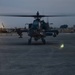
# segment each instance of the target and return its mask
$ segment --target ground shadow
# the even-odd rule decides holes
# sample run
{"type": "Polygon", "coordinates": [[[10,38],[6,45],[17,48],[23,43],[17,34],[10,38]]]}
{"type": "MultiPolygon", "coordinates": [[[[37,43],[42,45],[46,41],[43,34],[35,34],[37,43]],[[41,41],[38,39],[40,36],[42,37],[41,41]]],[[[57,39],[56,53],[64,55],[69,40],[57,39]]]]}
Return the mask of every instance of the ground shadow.
{"type": "Polygon", "coordinates": [[[11,42],[10,43],[8,42],[9,43],[4,43],[0,44],[1,45],[6,45],[11,46],[9,45],[14,46],[20,46],[18,45],[22,46],[29,45],[29,46],[40,45],[59,45],[59,43],[57,42],[52,41],[50,42],[51,41],[48,42],[47,40],[46,44],[44,44],[41,42],[32,42],[30,45],[26,42],[13,42],[15,43],[11,42]]]}

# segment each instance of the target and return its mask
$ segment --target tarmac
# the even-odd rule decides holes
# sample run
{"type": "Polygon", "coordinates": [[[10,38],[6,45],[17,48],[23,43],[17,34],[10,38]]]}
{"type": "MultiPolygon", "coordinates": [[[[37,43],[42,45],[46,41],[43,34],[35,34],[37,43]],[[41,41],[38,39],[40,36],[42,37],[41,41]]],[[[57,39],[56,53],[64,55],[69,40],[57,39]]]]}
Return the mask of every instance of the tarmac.
{"type": "Polygon", "coordinates": [[[75,75],[75,33],[61,33],[55,38],[51,36],[52,37],[48,37],[44,38],[46,39],[46,45],[42,44],[41,40],[37,41],[37,42],[33,40],[31,45],[28,45],[28,38],[29,38],[26,33],[25,33],[23,37],[24,38],[17,38],[19,37],[15,34],[11,35],[7,34],[6,35],[2,34],[0,36],[0,75],[75,75]]]}

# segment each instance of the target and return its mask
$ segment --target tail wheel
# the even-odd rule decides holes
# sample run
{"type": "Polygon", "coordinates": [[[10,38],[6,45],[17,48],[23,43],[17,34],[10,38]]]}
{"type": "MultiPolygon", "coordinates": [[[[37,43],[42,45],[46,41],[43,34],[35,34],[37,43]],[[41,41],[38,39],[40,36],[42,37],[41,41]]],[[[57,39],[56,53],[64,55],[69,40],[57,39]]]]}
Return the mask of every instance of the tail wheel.
{"type": "Polygon", "coordinates": [[[46,40],[44,38],[40,39],[42,40],[43,44],[46,44],[46,40]]]}

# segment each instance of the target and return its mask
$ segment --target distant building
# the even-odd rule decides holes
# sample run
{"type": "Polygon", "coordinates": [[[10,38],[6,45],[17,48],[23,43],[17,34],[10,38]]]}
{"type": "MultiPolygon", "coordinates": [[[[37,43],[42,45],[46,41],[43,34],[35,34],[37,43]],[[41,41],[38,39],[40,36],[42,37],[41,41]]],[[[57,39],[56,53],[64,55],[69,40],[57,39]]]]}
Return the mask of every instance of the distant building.
{"type": "Polygon", "coordinates": [[[0,33],[7,33],[7,30],[4,28],[0,28],[0,33]]]}
{"type": "Polygon", "coordinates": [[[75,28],[75,25],[73,25],[73,28],[75,28]]]}
{"type": "Polygon", "coordinates": [[[65,25],[61,25],[60,28],[64,29],[69,27],[68,26],[67,24],[63,24],[65,25]]]}

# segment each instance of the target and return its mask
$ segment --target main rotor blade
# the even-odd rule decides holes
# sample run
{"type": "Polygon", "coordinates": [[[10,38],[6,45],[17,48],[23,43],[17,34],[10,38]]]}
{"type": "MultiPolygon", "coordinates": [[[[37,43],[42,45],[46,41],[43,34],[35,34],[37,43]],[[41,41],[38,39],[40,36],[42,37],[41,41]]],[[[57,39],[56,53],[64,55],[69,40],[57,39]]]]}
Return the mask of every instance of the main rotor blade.
{"type": "Polygon", "coordinates": [[[34,17],[34,15],[18,15],[6,14],[0,14],[0,16],[4,16],[13,17],[34,17]]]}
{"type": "Polygon", "coordinates": [[[44,15],[44,17],[68,17],[75,16],[75,14],[67,14],[63,15],[44,15]]]}
{"type": "Polygon", "coordinates": [[[22,14],[24,15],[16,14],[0,14],[0,16],[4,16],[13,17],[46,17],[43,15],[26,15],[22,14]]]}
{"type": "Polygon", "coordinates": [[[13,17],[35,17],[33,18],[40,17],[40,18],[43,17],[66,17],[75,16],[75,14],[62,15],[26,15],[14,14],[0,14],[0,16],[4,16],[13,17]]]}

